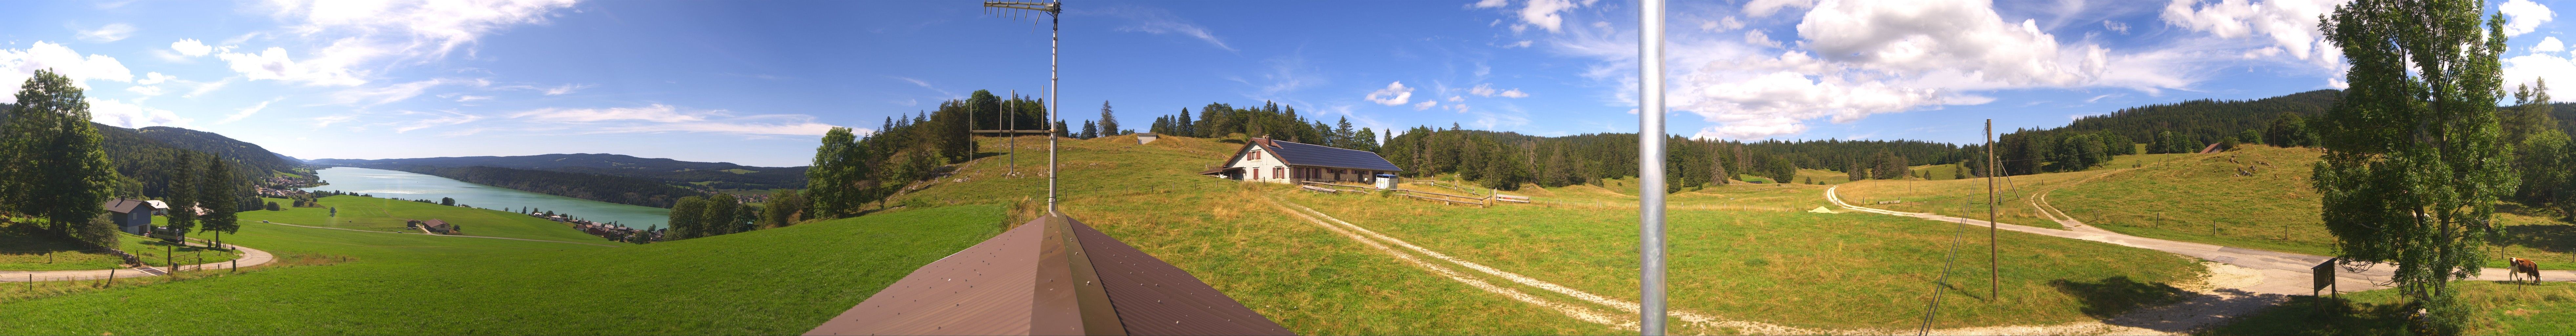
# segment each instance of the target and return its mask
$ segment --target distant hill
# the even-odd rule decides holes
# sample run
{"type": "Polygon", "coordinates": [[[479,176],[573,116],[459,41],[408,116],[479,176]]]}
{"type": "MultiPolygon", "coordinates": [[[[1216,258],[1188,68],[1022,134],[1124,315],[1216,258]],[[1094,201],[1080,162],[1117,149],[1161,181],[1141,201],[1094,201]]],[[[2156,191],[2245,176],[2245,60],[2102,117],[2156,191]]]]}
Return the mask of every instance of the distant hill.
{"type": "Polygon", "coordinates": [[[132,132],[146,138],[158,141],[171,147],[215,154],[238,161],[259,170],[277,172],[291,172],[302,163],[289,157],[271,152],[256,144],[236,140],[216,133],[164,126],[145,127],[131,130],[101,125],[103,133],[112,127],[118,131],[132,132]]]}
{"type": "Polygon", "coordinates": [[[644,158],[614,154],[546,154],[525,156],[485,156],[363,160],[353,159],[313,159],[304,162],[317,165],[391,169],[399,170],[406,167],[472,167],[477,166],[597,174],[651,179],[671,183],[722,189],[762,189],[803,188],[805,184],[805,167],[767,167],[747,166],[724,162],[693,162],[662,158],[644,158]]]}

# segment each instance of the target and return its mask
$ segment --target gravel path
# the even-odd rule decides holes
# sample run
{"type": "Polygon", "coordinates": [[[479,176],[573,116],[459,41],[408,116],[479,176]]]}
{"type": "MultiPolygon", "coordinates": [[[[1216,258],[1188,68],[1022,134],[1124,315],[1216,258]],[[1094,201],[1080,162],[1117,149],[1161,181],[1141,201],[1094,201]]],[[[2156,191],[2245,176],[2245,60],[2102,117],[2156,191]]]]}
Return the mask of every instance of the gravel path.
{"type": "MultiPolygon", "coordinates": [[[[159,275],[133,268],[123,268],[108,270],[33,271],[0,271],[0,282],[53,281],[86,280],[105,279],[110,277],[125,278],[155,276],[159,275]]],[[[219,262],[193,265],[182,265],[177,268],[181,271],[214,270],[222,270],[238,267],[256,266],[270,262],[275,259],[273,255],[262,250],[227,244],[229,246],[240,250],[244,255],[234,261],[219,262]]],[[[203,247],[203,243],[190,242],[203,247]]]]}

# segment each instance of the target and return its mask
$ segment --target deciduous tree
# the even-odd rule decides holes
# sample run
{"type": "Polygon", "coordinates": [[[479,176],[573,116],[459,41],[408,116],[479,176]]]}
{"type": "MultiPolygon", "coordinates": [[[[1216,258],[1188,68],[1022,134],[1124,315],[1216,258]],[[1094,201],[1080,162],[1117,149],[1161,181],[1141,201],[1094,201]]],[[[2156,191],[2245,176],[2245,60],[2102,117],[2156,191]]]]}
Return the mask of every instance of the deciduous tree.
{"type": "Polygon", "coordinates": [[[2312,184],[2322,197],[2324,222],[2340,242],[2337,255],[2347,263],[2394,263],[2397,288],[2429,312],[2424,327],[2434,334],[2457,334],[2472,313],[2448,289],[2449,281],[2479,274],[2486,239],[2499,232],[2492,219],[2496,201],[2511,191],[2516,178],[2508,163],[2509,147],[2500,137],[2496,107],[2503,89],[2498,56],[2506,50],[2503,16],[2481,19],[2482,1],[2361,0],[2339,6],[2320,25],[2331,43],[2343,49],[2350,86],[2341,100],[2323,116],[2326,154],[2314,170],[2312,184]]]}
{"type": "MultiPolygon", "coordinates": [[[[76,238],[81,226],[105,211],[102,204],[113,194],[116,175],[101,144],[102,136],[90,121],[92,117],[82,89],[75,86],[72,80],[49,69],[35,71],[15,95],[16,105],[11,108],[7,122],[0,125],[0,211],[20,213],[48,220],[50,231],[76,238]]],[[[103,240],[92,238],[91,243],[113,247],[113,234],[103,240]]]]}

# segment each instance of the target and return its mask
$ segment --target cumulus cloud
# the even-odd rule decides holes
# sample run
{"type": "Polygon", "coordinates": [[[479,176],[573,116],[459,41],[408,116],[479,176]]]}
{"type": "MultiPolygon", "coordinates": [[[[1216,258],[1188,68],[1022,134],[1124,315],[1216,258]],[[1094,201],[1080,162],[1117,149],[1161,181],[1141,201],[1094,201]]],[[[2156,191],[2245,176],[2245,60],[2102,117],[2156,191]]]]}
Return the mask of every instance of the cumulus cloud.
{"type": "Polygon", "coordinates": [[[257,113],[263,110],[269,105],[281,99],[273,99],[268,101],[264,101],[252,106],[240,109],[234,113],[215,123],[217,124],[223,124],[241,120],[257,113]]]}
{"type": "Polygon", "coordinates": [[[1438,105],[1438,100],[1426,100],[1420,103],[1414,104],[1414,109],[1418,111],[1425,110],[1429,109],[1438,105]]]}
{"type": "Polygon", "coordinates": [[[1744,38],[1747,44],[1763,46],[1774,48],[1779,48],[1784,45],[1780,42],[1770,39],[1767,34],[1760,30],[1747,30],[1744,38]]]}
{"type": "Polygon", "coordinates": [[[2347,0],[2273,0],[2256,3],[2243,0],[2228,0],[2212,3],[2204,3],[2192,0],[2173,0],[2163,10],[2159,16],[2165,23],[2194,31],[2205,32],[2218,38],[2229,39],[2247,37],[2265,38],[2297,59],[2309,61],[2321,67],[2334,67],[2340,60],[2340,49],[2332,46],[2318,29],[2319,17],[2347,0]]]}
{"type": "Polygon", "coordinates": [[[179,116],[171,111],[143,106],[112,99],[86,98],[92,114],[92,121],[102,124],[127,128],[136,128],[156,126],[185,126],[194,120],[179,116]]]}
{"type": "Polygon", "coordinates": [[[2540,4],[2527,0],[2510,0],[2498,6],[2498,12],[2507,17],[2506,23],[2503,30],[2507,36],[2516,36],[2534,31],[2541,25],[2554,19],[2554,11],[2540,4]]]}
{"type": "Polygon", "coordinates": [[[1808,8],[1813,7],[1815,1],[1811,0],[1755,0],[1746,3],[1743,8],[1743,12],[1752,17],[1763,17],[1772,15],[1785,8],[1808,8]]]}
{"type": "Polygon", "coordinates": [[[1130,21],[1125,25],[1118,27],[1117,31],[1128,32],[1140,32],[1161,35],[1179,35],[1191,37],[1228,51],[1237,51],[1203,26],[1198,25],[1162,9],[1141,7],[1114,7],[1103,11],[1103,13],[1124,18],[1130,21]]]}
{"type": "Polygon", "coordinates": [[[135,81],[135,84],[142,85],[155,85],[176,78],[175,76],[170,76],[155,72],[149,72],[141,79],[135,81]]]}
{"type": "Polygon", "coordinates": [[[85,56],[66,46],[38,40],[26,49],[0,49],[0,83],[11,83],[9,87],[14,88],[16,83],[23,83],[38,70],[49,69],[72,80],[75,86],[87,89],[89,80],[101,80],[121,82],[132,82],[135,76],[115,58],[93,54],[85,56]]]}
{"type": "Polygon", "coordinates": [[[212,52],[214,48],[199,41],[194,39],[182,39],[170,45],[171,50],[176,52],[181,55],[192,57],[205,56],[212,52]]]}
{"type": "Polygon", "coordinates": [[[1393,106],[1407,104],[1414,89],[1403,85],[1400,81],[1391,83],[1386,87],[1368,94],[1363,99],[1382,105],[1393,106]]]}
{"type": "Polygon", "coordinates": [[[134,92],[146,96],[156,96],[164,93],[161,88],[154,86],[139,86],[131,86],[127,88],[127,91],[134,92]]]}
{"type": "Polygon", "coordinates": [[[1506,90],[1502,90],[1492,87],[1490,83],[1484,83],[1471,88],[1467,91],[1471,94],[1483,97],[1489,97],[1500,96],[1510,98],[1523,98],[1529,96],[1516,88],[1506,90]]]}
{"type": "Polygon", "coordinates": [[[371,58],[384,51],[352,43],[341,43],[330,49],[340,53],[299,62],[293,59],[285,48],[271,47],[257,53],[221,53],[218,58],[227,62],[229,68],[252,80],[276,80],[298,82],[308,85],[331,86],[354,86],[369,82],[359,77],[364,71],[354,69],[359,61],[371,58]]]}
{"type": "Polygon", "coordinates": [[[2554,37],[2545,37],[2533,47],[2532,51],[2539,52],[2558,52],[2566,50],[2565,45],[2562,41],[2554,37]]]}
{"type": "Polygon", "coordinates": [[[1495,95],[1508,98],[1524,98],[1529,96],[1529,95],[1516,88],[1500,92],[1495,95]]]}
{"type": "Polygon", "coordinates": [[[113,42],[128,38],[137,30],[134,26],[123,23],[112,23],[93,29],[78,30],[75,37],[86,42],[99,43],[113,42]]]}
{"type": "Polygon", "coordinates": [[[2547,53],[2533,53],[2521,56],[2509,57],[2502,60],[2503,76],[2506,87],[2514,87],[2518,85],[2530,85],[2541,79],[2561,79],[2561,84],[2553,86],[2547,93],[2554,97],[2576,97],[2576,80],[2576,60],[2563,54],[2547,53]]]}

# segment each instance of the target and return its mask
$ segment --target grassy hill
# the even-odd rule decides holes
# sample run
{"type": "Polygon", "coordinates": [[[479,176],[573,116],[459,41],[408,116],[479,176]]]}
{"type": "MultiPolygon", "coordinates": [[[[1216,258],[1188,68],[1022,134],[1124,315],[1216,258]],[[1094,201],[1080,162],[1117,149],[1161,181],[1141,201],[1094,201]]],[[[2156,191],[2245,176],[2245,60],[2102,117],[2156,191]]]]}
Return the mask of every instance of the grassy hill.
{"type": "MultiPolygon", "coordinates": [[[[2180,156],[2162,164],[2152,164],[2056,190],[2047,200],[2064,213],[2097,227],[2137,236],[2298,253],[2332,255],[2334,237],[2326,231],[2320,216],[2320,196],[2309,188],[2311,171],[2322,151],[2312,148],[2283,148],[2264,146],[2246,146],[2224,153],[2180,156]]],[[[2504,204],[2496,215],[2507,236],[2495,244],[2505,256],[2534,259],[2551,269],[2576,269],[2576,225],[2555,218],[2543,209],[2530,209],[2504,204]]],[[[2489,267],[2503,267],[2500,261],[2491,261],[2489,267]]]]}
{"type": "Polygon", "coordinates": [[[957,206],[840,220],[706,238],[624,247],[333,230],[250,223],[230,241],[302,260],[334,260],[265,268],[239,274],[149,285],[94,289],[43,297],[0,297],[1,334],[793,334],[802,332],[857,303],[917,267],[998,233],[1001,208],[990,206],[957,206]]]}
{"type": "MultiPolygon", "coordinates": [[[[368,197],[342,195],[325,197],[318,200],[322,205],[339,209],[338,216],[331,216],[327,208],[289,207],[282,211],[250,211],[239,213],[244,222],[272,221],[291,224],[389,232],[420,232],[405,228],[406,220],[422,220],[437,219],[460,226],[463,235],[606,244],[614,244],[606,240],[570,229],[564,224],[505,211],[440,205],[436,204],[368,197]]],[[[282,204],[293,204],[288,200],[271,198],[264,201],[282,204]]]]}

